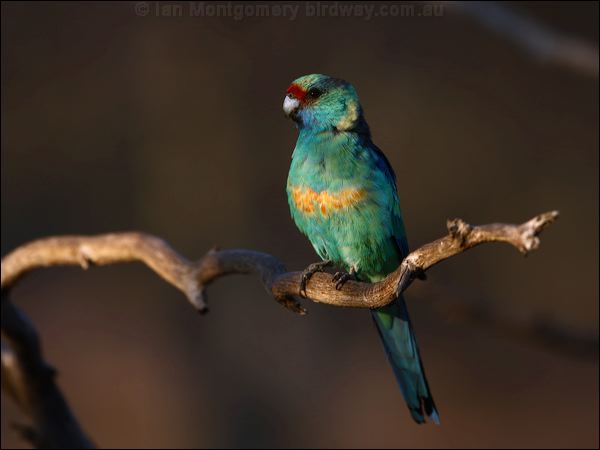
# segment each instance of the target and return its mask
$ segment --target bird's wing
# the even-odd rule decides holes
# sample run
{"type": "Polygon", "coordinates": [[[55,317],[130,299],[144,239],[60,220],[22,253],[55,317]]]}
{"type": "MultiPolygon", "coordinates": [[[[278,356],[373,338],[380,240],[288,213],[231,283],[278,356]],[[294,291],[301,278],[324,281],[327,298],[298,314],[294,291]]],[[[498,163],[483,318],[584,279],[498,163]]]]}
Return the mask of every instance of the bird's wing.
{"type": "Polygon", "coordinates": [[[398,253],[398,265],[409,252],[407,237],[401,212],[400,203],[396,183],[396,175],[389,161],[383,152],[374,144],[372,144],[372,149],[375,156],[376,164],[378,168],[384,175],[388,179],[391,199],[390,206],[391,236],[392,245],[395,245],[398,253]]]}

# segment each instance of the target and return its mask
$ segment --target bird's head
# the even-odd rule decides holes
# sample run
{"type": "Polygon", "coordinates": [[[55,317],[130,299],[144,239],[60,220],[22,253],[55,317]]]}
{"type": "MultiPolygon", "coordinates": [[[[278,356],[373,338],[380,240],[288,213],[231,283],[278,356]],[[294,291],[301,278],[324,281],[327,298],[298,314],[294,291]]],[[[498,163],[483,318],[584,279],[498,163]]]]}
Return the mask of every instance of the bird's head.
{"type": "Polygon", "coordinates": [[[339,79],[320,74],[313,74],[303,76],[293,81],[287,90],[283,105],[284,113],[296,122],[299,128],[306,128],[317,132],[322,131],[360,131],[367,130],[356,90],[349,82],[339,79]]]}

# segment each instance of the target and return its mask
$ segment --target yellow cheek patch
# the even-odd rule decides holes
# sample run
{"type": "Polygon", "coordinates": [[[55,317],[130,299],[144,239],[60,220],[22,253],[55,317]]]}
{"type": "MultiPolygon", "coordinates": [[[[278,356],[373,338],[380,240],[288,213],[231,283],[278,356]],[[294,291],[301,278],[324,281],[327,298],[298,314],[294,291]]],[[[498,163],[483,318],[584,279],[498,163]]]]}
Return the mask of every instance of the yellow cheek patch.
{"type": "Polygon", "coordinates": [[[359,115],[358,104],[352,100],[347,106],[346,113],[344,117],[340,120],[336,126],[338,131],[345,131],[350,129],[355,126],[357,119],[358,121],[359,115]]]}
{"type": "Polygon", "coordinates": [[[316,211],[320,211],[322,215],[326,216],[329,212],[353,206],[360,202],[365,197],[366,192],[361,189],[347,188],[335,193],[330,193],[326,191],[317,192],[309,188],[292,187],[292,199],[297,209],[308,214],[312,214],[316,211]]]}

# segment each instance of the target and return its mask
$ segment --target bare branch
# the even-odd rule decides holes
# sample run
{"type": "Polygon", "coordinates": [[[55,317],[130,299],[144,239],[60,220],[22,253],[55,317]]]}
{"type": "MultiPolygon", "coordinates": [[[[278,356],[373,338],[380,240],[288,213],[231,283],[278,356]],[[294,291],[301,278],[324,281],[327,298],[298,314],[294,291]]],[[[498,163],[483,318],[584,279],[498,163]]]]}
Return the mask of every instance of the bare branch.
{"type": "MultiPolygon", "coordinates": [[[[555,354],[568,358],[583,361],[598,361],[598,333],[591,330],[576,330],[543,313],[525,312],[520,308],[518,312],[506,308],[502,305],[496,306],[487,302],[482,302],[480,298],[469,298],[469,294],[463,295],[459,298],[446,290],[430,297],[431,309],[440,315],[441,319],[451,323],[455,327],[475,329],[485,329],[487,333],[492,332],[505,339],[512,339],[521,345],[526,344],[542,348],[555,354]]],[[[431,292],[432,287],[428,286],[427,292],[431,292]]]]}
{"type": "MultiPolygon", "coordinates": [[[[287,272],[283,264],[274,256],[249,250],[212,250],[197,262],[191,262],[174,251],[165,241],[147,234],[133,232],[109,234],[91,237],[81,236],[54,237],[37,240],[19,247],[2,259],[1,286],[3,290],[9,288],[23,275],[36,268],[63,265],[79,265],[86,269],[90,264],[103,265],[140,260],[163,278],[186,294],[187,298],[198,311],[205,312],[207,308],[204,299],[204,291],[207,285],[219,277],[230,274],[254,274],[259,276],[265,288],[280,302],[297,312],[304,313],[303,309],[296,301],[299,295],[301,272],[287,272]]],[[[400,266],[384,280],[374,284],[348,281],[341,290],[336,290],[329,273],[316,273],[307,285],[307,298],[313,301],[342,307],[375,308],[384,306],[394,300],[400,292],[407,288],[413,278],[439,262],[485,242],[507,242],[524,254],[536,249],[539,244],[538,234],[558,217],[558,212],[552,211],[535,217],[522,225],[496,224],[472,226],[460,219],[448,220],[449,234],[410,253],[400,266]]]]}
{"type": "Polygon", "coordinates": [[[555,31],[524,15],[520,15],[502,2],[456,1],[446,1],[440,3],[468,15],[481,24],[507,39],[540,61],[555,64],[587,76],[598,77],[599,63],[598,47],[583,40],[562,34],[555,31]]]}
{"type": "MultiPolygon", "coordinates": [[[[199,313],[208,311],[203,295],[206,287],[217,278],[230,274],[256,274],[268,292],[283,305],[303,315],[305,311],[298,302],[302,272],[288,272],[278,259],[268,254],[247,250],[211,250],[200,260],[193,262],[181,256],[164,241],[156,237],[142,233],[131,232],[90,236],[51,237],[34,241],[17,248],[2,259],[1,270],[2,310],[2,336],[8,345],[2,347],[2,386],[32,420],[32,426],[20,427],[21,434],[36,447],[71,448],[89,448],[93,445],[81,429],[54,381],[54,371],[43,359],[37,332],[27,319],[8,299],[8,291],[24,275],[37,268],[64,265],[78,265],[85,269],[92,265],[104,265],[135,261],[143,262],[161,277],[183,292],[199,313]]],[[[345,307],[374,308],[388,304],[407,288],[415,277],[421,277],[429,267],[477,245],[487,242],[506,242],[525,254],[539,247],[539,233],[559,216],[557,211],[540,214],[522,225],[496,224],[472,226],[458,218],[447,222],[449,234],[410,253],[396,270],[380,282],[373,284],[349,281],[340,290],[336,290],[331,274],[317,272],[310,280],[306,289],[307,298],[315,302],[345,307]]]]}
{"type": "Polygon", "coordinates": [[[26,317],[10,301],[3,292],[1,302],[1,322],[2,336],[8,345],[3,344],[1,349],[2,387],[28,416],[33,421],[31,426],[18,426],[17,428],[23,438],[36,448],[93,448],[93,445],[81,429],[54,380],[55,370],[44,361],[38,336],[36,330],[26,317]]]}

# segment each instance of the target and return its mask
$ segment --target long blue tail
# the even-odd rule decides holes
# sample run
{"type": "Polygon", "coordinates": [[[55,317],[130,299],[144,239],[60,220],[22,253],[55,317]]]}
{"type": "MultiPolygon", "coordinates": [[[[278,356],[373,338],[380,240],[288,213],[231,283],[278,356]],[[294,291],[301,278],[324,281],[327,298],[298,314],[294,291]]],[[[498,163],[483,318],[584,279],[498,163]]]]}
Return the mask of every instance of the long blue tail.
{"type": "Polygon", "coordinates": [[[421,361],[415,336],[404,299],[401,297],[393,303],[385,307],[372,311],[372,315],[384,345],[386,353],[394,371],[398,383],[414,420],[420,424],[425,422],[425,413],[434,423],[439,424],[439,416],[429,389],[421,361]]]}

